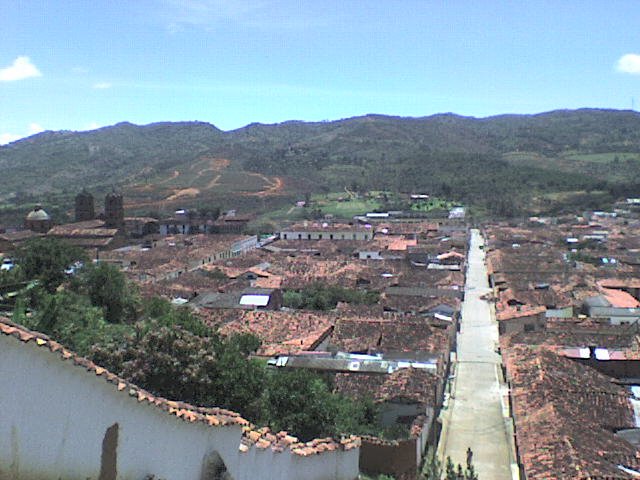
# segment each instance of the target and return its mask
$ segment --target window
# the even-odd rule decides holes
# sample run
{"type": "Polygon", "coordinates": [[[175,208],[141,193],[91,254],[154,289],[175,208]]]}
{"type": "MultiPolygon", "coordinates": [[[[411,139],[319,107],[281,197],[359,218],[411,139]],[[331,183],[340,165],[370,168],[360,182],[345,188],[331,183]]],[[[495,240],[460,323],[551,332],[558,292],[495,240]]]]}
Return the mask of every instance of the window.
{"type": "Polygon", "coordinates": [[[286,241],[288,237],[286,233],[283,235],[283,237],[286,241]]]}

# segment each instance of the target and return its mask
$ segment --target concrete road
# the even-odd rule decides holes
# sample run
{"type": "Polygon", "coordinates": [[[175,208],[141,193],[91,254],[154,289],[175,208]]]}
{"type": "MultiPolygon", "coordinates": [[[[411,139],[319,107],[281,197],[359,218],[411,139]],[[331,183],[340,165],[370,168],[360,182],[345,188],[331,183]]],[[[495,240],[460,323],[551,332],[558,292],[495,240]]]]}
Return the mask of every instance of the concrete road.
{"type": "Polygon", "coordinates": [[[445,459],[449,455],[454,462],[465,465],[467,448],[471,448],[473,455],[473,463],[480,480],[511,480],[511,449],[504,419],[499,378],[500,356],[496,351],[498,340],[498,329],[488,303],[478,297],[490,291],[488,282],[484,251],[479,248],[484,242],[477,230],[472,230],[469,250],[465,298],[462,309],[461,331],[458,335],[457,350],[457,362],[449,405],[442,415],[443,423],[440,449],[445,459]]]}

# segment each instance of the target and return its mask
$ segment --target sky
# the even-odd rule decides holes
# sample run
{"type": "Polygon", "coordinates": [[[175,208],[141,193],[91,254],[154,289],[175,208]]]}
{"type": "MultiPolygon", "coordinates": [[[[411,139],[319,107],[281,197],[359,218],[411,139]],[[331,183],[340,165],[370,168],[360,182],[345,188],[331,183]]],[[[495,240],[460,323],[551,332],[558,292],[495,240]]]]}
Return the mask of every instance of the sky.
{"type": "Polygon", "coordinates": [[[325,121],[373,113],[417,117],[446,112],[482,117],[506,113],[537,113],[557,109],[589,107],[623,109],[640,108],[640,3],[636,0],[524,0],[135,0],[0,0],[0,145],[45,130],[89,130],[125,121],[141,124],[163,121],[205,121],[227,131],[255,122],[274,123],[290,120],[325,121]]]}

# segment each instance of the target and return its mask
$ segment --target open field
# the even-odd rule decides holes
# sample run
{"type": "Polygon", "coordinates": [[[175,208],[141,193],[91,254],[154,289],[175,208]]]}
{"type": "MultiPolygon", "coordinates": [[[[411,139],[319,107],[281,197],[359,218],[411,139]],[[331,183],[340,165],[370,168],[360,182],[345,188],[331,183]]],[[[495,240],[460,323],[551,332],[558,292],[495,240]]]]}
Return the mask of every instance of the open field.
{"type": "Polygon", "coordinates": [[[591,153],[593,154],[575,153],[566,155],[562,155],[562,158],[584,162],[606,163],[620,161],[640,161],[640,154],[636,153],[614,152],[608,153],[591,153]]]}
{"type": "Polygon", "coordinates": [[[346,193],[336,193],[324,195],[313,195],[311,209],[320,209],[323,213],[332,215],[338,218],[345,218],[349,219],[356,215],[362,215],[382,207],[382,204],[377,200],[365,198],[353,198],[346,193]]]}

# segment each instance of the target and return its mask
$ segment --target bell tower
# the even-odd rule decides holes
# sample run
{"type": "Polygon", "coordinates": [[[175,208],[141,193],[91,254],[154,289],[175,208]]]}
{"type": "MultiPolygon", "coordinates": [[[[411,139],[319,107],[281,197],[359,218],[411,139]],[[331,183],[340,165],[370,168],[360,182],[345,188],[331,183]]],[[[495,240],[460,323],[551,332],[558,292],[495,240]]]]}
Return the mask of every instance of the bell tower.
{"type": "Polygon", "coordinates": [[[105,197],[105,218],[106,226],[110,228],[124,229],[124,213],[123,198],[122,194],[116,193],[115,189],[105,197]]]}
{"type": "Polygon", "coordinates": [[[94,199],[92,194],[85,189],[83,189],[75,198],[75,221],[78,222],[86,221],[95,219],[95,214],[94,199]]]}

